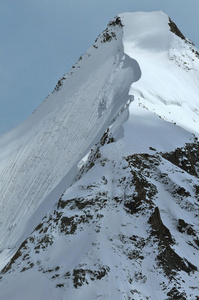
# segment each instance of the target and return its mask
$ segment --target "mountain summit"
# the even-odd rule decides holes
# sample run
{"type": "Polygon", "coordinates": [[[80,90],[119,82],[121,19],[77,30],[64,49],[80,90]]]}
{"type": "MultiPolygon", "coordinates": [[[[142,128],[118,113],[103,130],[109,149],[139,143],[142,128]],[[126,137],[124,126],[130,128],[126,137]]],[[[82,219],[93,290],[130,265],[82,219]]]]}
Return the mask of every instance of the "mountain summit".
{"type": "Polygon", "coordinates": [[[0,291],[2,299],[30,299],[74,300],[103,299],[158,299],[199,299],[199,254],[198,222],[199,164],[198,160],[199,148],[199,54],[192,42],[185,38],[175,24],[162,12],[120,14],[109,23],[107,28],[99,35],[94,44],[58,82],[54,90],[28,119],[11,131],[0,137],[0,268],[0,291]]]}

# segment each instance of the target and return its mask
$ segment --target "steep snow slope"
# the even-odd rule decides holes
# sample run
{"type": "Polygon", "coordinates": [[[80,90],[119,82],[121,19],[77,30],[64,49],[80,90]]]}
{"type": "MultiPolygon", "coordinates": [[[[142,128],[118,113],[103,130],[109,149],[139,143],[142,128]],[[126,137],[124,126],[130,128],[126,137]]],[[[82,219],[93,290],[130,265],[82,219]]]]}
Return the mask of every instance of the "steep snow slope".
{"type": "MultiPolygon", "coordinates": [[[[160,12],[146,13],[121,14],[110,23],[107,30],[100,35],[92,50],[88,51],[74,68],[74,73],[65,81],[60,81],[55,91],[28,120],[14,131],[2,137],[1,166],[16,167],[20,157],[30,166],[30,173],[35,179],[34,167],[39,174],[38,179],[32,187],[22,176],[29,178],[28,170],[19,164],[20,173],[16,170],[13,186],[16,191],[20,182],[24,197],[20,210],[23,214],[27,208],[27,202],[31,199],[30,206],[24,225],[22,220],[10,236],[10,246],[28,236],[19,248],[7,254],[8,249],[2,252],[2,267],[8,261],[1,273],[0,284],[1,298],[6,299],[82,299],[137,299],[189,299],[198,300],[199,239],[198,208],[199,178],[199,162],[198,121],[199,99],[198,74],[199,70],[198,53],[191,43],[184,37],[166,15],[160,12]],[[17,152],[19,158],[8,160],[9,145],[15,146],[24,139],[24,148],[33,133],[36,143],[27,157],[26,148],[17,152]],[[38,145],[40,150],[40,164],[33,161],[32,150],[37,151],[38,145]],[[26,188],[30,188],[38,197],[28,197],[23,189],[22,179],[26,188]],[[50,167],[52,171],[51,178],[54,185],[48,182],[50,191],[46,191],[46,187],[42,187],[48,179],[50,167]],[[81,140],[82,134],[89,132],[89,138],[83,137],[86,141],[81,140]],[[63,128],[63,123],[70,131],[70,137],[63,128]],[[29,235],[28,234],[37,222],[37,228],[29,235]],[[48,157],[48,141],[52,151],[48,157]],[[80,111],[86,117],[80,121],[80,111]],[[41,176],[46,176],[40,187],[41,176]],[[78,155],[77,147],[81,149],[82,155],[78,155]],[[43,139],[42,143],[37,141],[37,136],[43,139]],[[88,155],[80,162],[80,159],[89,151],[88,155]],[[129,98],[135,100],[125,105],[129,98]],[[75,171],[78,163],[80,170],[75,171]],[[89,122],[93,113],[93,122],[89,122]],[[50,142],[46,136],[51,135],[50,142]],[[68,159],[66,151],[71,155],[68,159]],[[76,124],[71,123],[75,118],[76,124]],[[66,192],[61,196],[65,188],[66,192]]],[[[9,191],[8,194],[19,207],[18,195],[9,191]]],[[[7,185],[11,175],[3,174],[2,178],[7,185]]],[[[21,215],[16,212],[16,219],[7,221],[10,227],[21,215]]],[[[8,207],[5,199],[4,221],[8,216],[8,207]]],[[[5,227],[2,234],[8,234],[5,227]]],[[[13,214],[13,207],[9,215],[13,214]]]]}
{"type": "Polygon", "coordinates": [[[1,224],[0,233],[0,249],[2,250],[7,247],[13,247],[18,241],[22,241],[26,235],[23,228],[28,228],[28,233],[34,228],[26,224],[32,216],[41,203],[45,200],[46,204],[52,205],[50,200],[55,201],[72,181],[78,163],[99,139],[117,113],[123,108],[129,98],[128,94],[130,85],[140,78],[140,71],[137,62],[126,55],[123,50],[122,37],[122,29],[121,22],[114,21],[105,32],[100,35],[93,48],[89,49],[86,53],[72,69],[67,78],[63,77],[59,82],[55,90],[29,118],[14,130],[1,137],[0,144],[0,217],[1,224]],[[59,183],[59,186],[56,193],[56,188],[59,183]],[[49,194],[53,191],[52,196],[49,194]]]}

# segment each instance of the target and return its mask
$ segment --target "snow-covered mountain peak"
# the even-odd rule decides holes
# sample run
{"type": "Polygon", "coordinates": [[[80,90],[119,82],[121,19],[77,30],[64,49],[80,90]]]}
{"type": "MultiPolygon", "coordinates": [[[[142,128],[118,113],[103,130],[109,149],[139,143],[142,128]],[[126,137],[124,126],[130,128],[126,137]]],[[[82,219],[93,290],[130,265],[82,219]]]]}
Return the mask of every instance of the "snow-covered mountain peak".
{"type": "Polygon", "coordinates": [[[124,34],[123,39],[124,43],[125,51],[130,54],[139,50],[139,52],[143,52],[147,51],[149,56],[152,51],[158,53],[162,51],[167,51],[170,47],[172,39],[172,35],[169,30],[168,20],[168,16],[162,12],[152,12],[150,13],[138,12],[136,13],[128,13],[120,14],[119,16],[121,19],[124,26],[123,30],[124,34]]]}
{"type": "Polygon", "coordinates": [[[85,300],[95,299],[162,300],[184,299],[198,300],[198,268],[199,233],[198,214],[199,175],[198,155],[199,151],[199,84],[199,54],[190,41],[186,39],[173,22],[162,12],[119,14],[98,37],[93,45],[59,81],[53,92],[26,121],[0,138],[0,288],[2,300],[20,299],[85,300]]]}
{"type": "MultiPolygon", "coordinates": [[[[192,42],[185,37],[173,21],[164,13],[160,11],[153,12],[145,12],[127,13],[119,14],[118,18],[120,18],[123,29],[123,40],[125,51],[125,53],[132,54],[136,55],[136,52],[143,54],[147,51],[148,56],[161,54],[169,51],[173,48],[183,48],[185,43],[193,47],[190,51],[194,52],[195,56],[199,56],[198,55],[197,51],[194,51],[194,46],[192,42]]],[[[176,49],[177,51],[180,49],[176,49]]]]}

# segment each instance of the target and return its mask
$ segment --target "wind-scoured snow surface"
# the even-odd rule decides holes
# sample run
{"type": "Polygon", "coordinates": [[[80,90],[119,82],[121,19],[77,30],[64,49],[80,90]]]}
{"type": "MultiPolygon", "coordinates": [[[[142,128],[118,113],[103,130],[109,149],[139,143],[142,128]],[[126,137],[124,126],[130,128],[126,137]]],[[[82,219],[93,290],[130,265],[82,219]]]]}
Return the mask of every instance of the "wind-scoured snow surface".
{"type": "Polygon", "coordinates": [[[0,138],[0,223],[0,264],[2,271],[0,275],[0,299],[43,299],[72,300],[105,299],[152,300],[199,299],[199,254],[198,222],[199,164],[198,160],[199,146],[199,54],[190,41],[186,39],[171,20],[163,12],[141,13],[123,13],[109,23],[108,28],[100,35],[94,44],[59,82],[54,91],[26,121],[0,138]]]}

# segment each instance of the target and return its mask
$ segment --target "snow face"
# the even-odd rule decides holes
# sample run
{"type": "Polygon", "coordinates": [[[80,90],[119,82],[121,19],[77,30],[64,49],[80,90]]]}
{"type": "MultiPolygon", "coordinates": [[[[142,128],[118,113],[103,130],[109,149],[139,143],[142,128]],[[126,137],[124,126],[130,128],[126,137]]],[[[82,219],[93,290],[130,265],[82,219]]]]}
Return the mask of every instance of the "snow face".
{"type": "Polygon", "coordinates": [[[120,24],[114,24],[101,34],[96,42],[71,70],[70,74],[59,81],[55,90],[26,121],[7,134],[1,137],[0,150],[0,191],[1,195],[0,202],[0,218],[1,222],[0,237],[0,249],[11,248],[27,235],[26,228],[29,234],[45,211],[60,196],[73,180],[78,163],[99,139],[114,118],[123,107],[129,98],[129,86],[140,78],[140,70],[136,61],[128,57],[124,52],[122,41],[122,28],[120,24]],[[24,225],[29,222],[28,226],[24,225]],[[42,207],[45,207],[43,212],[42,207]]]}

